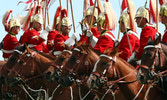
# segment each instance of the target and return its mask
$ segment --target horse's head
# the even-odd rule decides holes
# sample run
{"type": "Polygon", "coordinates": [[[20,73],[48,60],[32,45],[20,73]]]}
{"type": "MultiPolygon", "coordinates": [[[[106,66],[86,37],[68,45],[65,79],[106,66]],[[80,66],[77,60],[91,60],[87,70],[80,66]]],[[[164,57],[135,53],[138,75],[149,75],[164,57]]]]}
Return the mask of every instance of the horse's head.
{"type": "Polygon", "coordinates": [[[63,66],[67,61],[71,55],[73,53],[69,50],[63,50],[63,51],[56,59],[53,65],[51,66],[50,67],[46,72],[46,75],[45,73],[46,78],[53,81],[54,80],[56,80],[56,82],[59,78],[61,74],[61,70],[63,66]]]}
{"type": "Polygon", "coordinates": [[[163,45],[165,44],[160,43],[161,36],[160,38],[160,36],[154,41],[153,42],[151,38],[149,38],[148,43],[144,48],[143,53],[141,57],[141,65],[138,72],[137,77],[138,81],[144,84],[151,82],[154,80],[155,81],[157,81],[157,77],[156,77],[158,73],[164,71],[166,68],[167,63],[166,52],[167,46],[163,45]]]}
{"type": "Polygon", "coordinates": [[[53,61],[47,58],[32,50],[27,47],[26,48],[26,52],[25,52],[21,55],[17,61],[17,62],[10,71],[8,75],[8,77],[7,81],[10,85],[11,82],[11,84],[15,83],[22,82],[26,80],[26,81],[33,80],[33,79],[41,77],[47,69],[53,62],[53,61]]]}
{"type": "Polygon", "coordinates": [[[26,50],[25,45],[22,46],[19,46],[15,47],[13,54],[11,56],[5,65],[3,65],[2,69],[0,71],[0,77],[6,77],[8,73],[9,73],[12,68],[18,61],[23,52],[25,52],[25,48],[26,50]]]}
{"type": "Polygon", "coordinates": [[[107,50],[105,53],[105,54],[100,55],[100,57],[96,63],[92,72],[92,73],[89,78],[87,82],[89,86],[89,87],[99,89],[103,88],[106,84],[108,80],[108,79],[112,79],[112,80],[116,78],[117,78],[117,76],[115,68],[116,57],[115,55],[117,51],[117,49],[112,50],[114,51],[111,50],[107,50]]]}
{"type": "Polygon", "coordinates": [[[98,55],[93,51],[92,50],[88,45],[78,45],[80,46],[77,46],[72,50],[72,54],[69,59],[63,67],[62,70],[62,75],[59,81],[62,85],[69,86],[77,79],[81,80],[82,79],[86,77],[84,76],[88,76],[91,72],[96,61],[97,61],[98,57],[98,55]]]}

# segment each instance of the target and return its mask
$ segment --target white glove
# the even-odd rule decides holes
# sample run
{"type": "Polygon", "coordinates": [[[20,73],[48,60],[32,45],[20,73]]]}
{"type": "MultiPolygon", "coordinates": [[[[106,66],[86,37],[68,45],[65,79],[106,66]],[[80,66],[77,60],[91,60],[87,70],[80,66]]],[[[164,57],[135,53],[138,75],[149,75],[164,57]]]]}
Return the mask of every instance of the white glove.
{"type": "Polygon", "coordinates": [[[141,59],[135,62],[138,63],[136,64],[141,65],[141,59]]]}
{"type": "Polygon", "coordinates": [[[95,36],[93,36],[91,42],[92,47],[94,48],[98,40],[95,36]]]}
{"type": "Polygon", "coordinates": [[[39,37],[40,37],[44,40],[46,41],[47,39],[48,33],[49,35],[48,31],[44,30],[40,33],[39,37]]]}
{"type": "Polygon", "coordinates": [[[76,39],[77,39],[78,34],[77,33],[73,33],[71,37],[72,38],[75,40],[76,39]]]}
{"type": "Polygon", "coordinates": [[[89,37],[93,36],[93,32],[92,34],[91,30],[87,30],[86,35],[88,37],[89,37]]]}
{"type": "Polygon", "coordinates": [[[71,37],[65,41],[65,42],[63,43],[69,47],[73,46],[75,43],[75,39],[74,39],[71,37]]]}
{"type": "Polygon", "coordinates": [[[49,24],[46,28],[46,31],[50,32],[51,30],[52,32],[52,29],[50,25],[49,24]]]}
{"type": "Polygon", "coordinates": [[[89,27],[87,23],[86,23],[84,24],[83,25],[82,30],[85,31],[89,29],[89,27]]]}
{"type": "Polygon", "coordinates": [[[128,58],[127,62],[129,62],[135,58],[136,52],[133,52],[131,56],[128,58]]]}

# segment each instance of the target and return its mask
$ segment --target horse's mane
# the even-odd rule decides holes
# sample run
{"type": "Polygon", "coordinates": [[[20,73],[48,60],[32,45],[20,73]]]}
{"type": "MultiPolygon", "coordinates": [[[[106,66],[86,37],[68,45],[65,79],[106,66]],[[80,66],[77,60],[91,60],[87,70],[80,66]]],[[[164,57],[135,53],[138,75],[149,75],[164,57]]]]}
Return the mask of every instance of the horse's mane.
{"type": "Polygon", "coordinates": [[[131,68],[131,69],[136,70],[134,66],[133,66],[123,59],[119,57],[116,58],[118,59],[123,63],[125,64],[123,65],[126,65],[131,68]]]}
{"type": "Polygon", "coordinates": [[[57,58],[53,56],[42,52],[38,52],[39,54],[51,60],[55,60],[57,58]]]}
{"type": "Polygon", "coordinates": [[[162,49],[166,56],[167,56],[167,43],[161,42],[160,42],[162,49]]]}

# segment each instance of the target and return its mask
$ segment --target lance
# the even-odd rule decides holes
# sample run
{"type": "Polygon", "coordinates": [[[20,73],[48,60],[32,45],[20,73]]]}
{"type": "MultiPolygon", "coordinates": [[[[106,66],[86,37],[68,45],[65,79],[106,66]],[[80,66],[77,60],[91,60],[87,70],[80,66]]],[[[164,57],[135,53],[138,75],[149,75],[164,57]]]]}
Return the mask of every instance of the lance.
{"type": "MultiPolygon", "coordinates": [[[[119,41],[120,37],[120,32],[121,34],[120,30],[120,26],[119,28],[117,40],[119,41]]],[[[121,0],[117,0],[119,1],[120,10],[121,8],[120,1],[121,0]]],[[[121,10],[120,11],[120,16],[121,14],[121,10]]]]}
{"type": "Polygon", "coordinates": [[[84,9],[83,16],[87,15],[86,14],[87,8],[87,0],[84,0],[84,9]]]}
{"type": "Polygon", "coordinates": [[[71,10],[72,16],[73,26],[74,34],[76,32],[74,19],[73,10],[72,4],[72,0],[70,0],[71,10]]]}
{"type": "Polygon", "coordinates": [[[69,6],[68,8],[69,3],[68,0],[67,1],[67,12],[69,12],[69,6]]]}
{"type": "Polygon", "coordinates": [[[90,28],[89,26],[90,30],[92,27],[94,15],[96,4],[97,0],[95,0],[94,6],[93,9],[93,14],[91,16],[90,28]]]}
{"type": "Polygon", "coordinates": [[[159,24],[158,26],[159,21],[159,17],[158,6],[158,0],[156,0],[156,28],[158,33],[158,28],[159,24]]]}

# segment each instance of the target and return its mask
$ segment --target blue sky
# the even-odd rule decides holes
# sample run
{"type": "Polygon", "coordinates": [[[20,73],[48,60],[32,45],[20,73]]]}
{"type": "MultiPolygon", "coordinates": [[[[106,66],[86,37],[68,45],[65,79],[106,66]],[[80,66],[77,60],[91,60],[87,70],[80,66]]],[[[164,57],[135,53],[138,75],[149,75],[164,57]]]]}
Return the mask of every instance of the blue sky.
{"type": "MultiPolygon", "coordinates": [[[[0,42],[4,38],[7,33],[4,29],[2,22],[3,15],[4,15],[6,11],[12,9],[13,11],[13,15],[15,18],[17,14],[19,14],[23,16],[28,13],[24,11],[23,10],[26,5],[25,4],[21,4],[17,6],[17,3],[21,0],[1,0],[0,7],[0,42]]],[[[77,27],[83,16],[83,1],[85,0],[72,0],[73,6],[74,17],[75,21],[75,25],[77,33],[81,33],[80,27],[81,26],[77,27]]],[[[59,5],[59,0],[56,0],[54,4],[50,7],[49,11],[50,25],[54,24],[53,23],[53,19],[56,9],[59,5]]],[[[118,20],[120,16],[120,6],[119,2],[122,3],[122,0],[109,0],[112,5],[112,6],[116,13],[117,17],[118,20]]],[[[141,6],[144,6],[145,2],[145,0],[133,0],[133,1],[135,5],[135,10],[141,6]]],[[[165,27],[160,22],[159,24],[159,32],[163,34],[164,32],[165,27]]],[[[113,30],[112,32],[115,36],[116,38],[118,35],[118,27],[120,26],[117,26],[114,32],[113,30]]],[[[64,8],[68,7],[66,5],[66,0],[61,0],[62,2],[62,7],[64,8]]],[[[17,36],[18,40],[23,33],[21,30],[17,36]]],[[[3,60],[2,55],[2,51],[0,51],[0,60],[3,60]]],[[[142,29],[138,28],[137,29],[138,34],[140,34],[141,30],[142,29]]],[[[72,22],[71,12],[70,12],[69,13],[69,16],[71,20],[72,22]]],[[[72,28],[70,35],[74,32],[72,28]]],[[[69,12],[70,11],[70,4],[69,2],[69,12]]],[[[105,0],[102,0],[102,4],[103,2],[105,0]]],[[[22,1],[26,1],[28,0],[24,0],[22,1]]]]}

